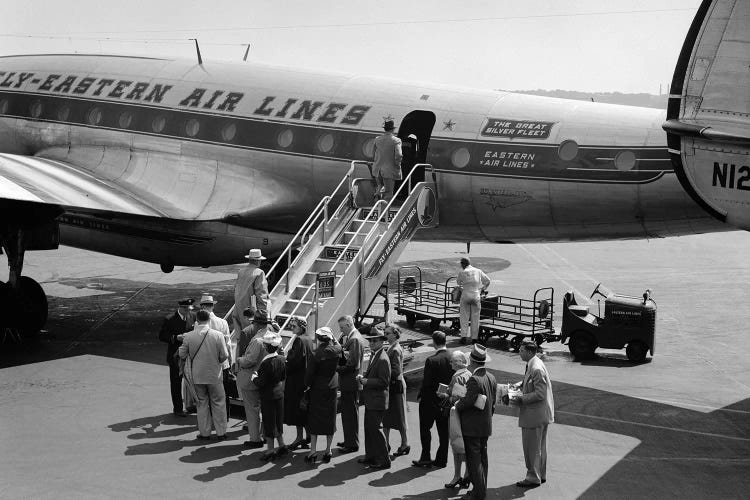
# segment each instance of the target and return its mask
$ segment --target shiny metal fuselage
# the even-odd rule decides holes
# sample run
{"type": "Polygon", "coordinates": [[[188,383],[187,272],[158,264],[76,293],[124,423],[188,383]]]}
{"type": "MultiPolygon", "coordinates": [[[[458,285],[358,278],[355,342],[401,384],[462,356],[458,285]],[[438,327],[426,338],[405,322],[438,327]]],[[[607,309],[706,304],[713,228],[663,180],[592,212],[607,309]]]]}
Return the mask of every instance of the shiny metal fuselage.
{"type": "Polygon", "coordinates": [[[187,61],[99,56],[48,55],[0,58],[0,151],[62,161],[81,169],[157,209],[163,217],[140,217],[119,213],[91,213],[67,206],[61,220],[61,243],[147,261],[180,265],[215,265],[241,261],[247,248],[258,247],[270,255],[282,249],[313,207],[339,182],[353,160],[371,160],[371,141],[380,131],[384,118],[395,119],[404,138],[415,125],[424,160],[437,170],[440,227],[417,233],[419,239],[459,241],[534,241],[656,237],[727,229],[707,216],[683,191],[673,174],[661,126],[664,111],[342,75],[334,75],[256,65],[207,64],[203,67],[187,61]]]}

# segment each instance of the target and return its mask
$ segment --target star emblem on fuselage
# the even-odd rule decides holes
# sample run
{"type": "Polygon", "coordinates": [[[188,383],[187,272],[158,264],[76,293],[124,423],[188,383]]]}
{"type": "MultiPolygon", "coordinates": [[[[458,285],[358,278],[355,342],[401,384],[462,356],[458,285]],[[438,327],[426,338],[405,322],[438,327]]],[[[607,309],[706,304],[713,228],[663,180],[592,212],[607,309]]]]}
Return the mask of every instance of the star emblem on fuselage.
{"type": "Polygon", "coordinates": [[[452,119],[447,120],[449,121],[443,122],[444,126],[443,130],[445,131],[446,130],[453,131],[453,127],[454,127],[456,123],[452,121],[452,119]]]}

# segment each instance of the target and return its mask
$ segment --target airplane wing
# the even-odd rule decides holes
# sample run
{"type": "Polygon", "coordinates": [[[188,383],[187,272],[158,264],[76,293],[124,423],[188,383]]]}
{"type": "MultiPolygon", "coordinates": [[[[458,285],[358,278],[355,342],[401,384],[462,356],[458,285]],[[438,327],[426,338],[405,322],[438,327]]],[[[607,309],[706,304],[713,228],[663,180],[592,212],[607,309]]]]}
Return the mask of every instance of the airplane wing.
{"type": "Polygon", "coordinates": [[[676,66],[671,89],[666,122],[664,128],[668,134],[668,144],[677,176],[685,189],[699,205],[716,218],[746,230],[750,229],[750,2],[743,0],[703,0],[690,28],[676,66]]]}
{"type": "Polygon", "coordinates": [[[60,161],[12,154],[0,154],[0,199],[34,203],[102,212],[115,212],[136,215],[162,217],[170,216],[113,184],[97,178],[85,170],[60,161]]]}

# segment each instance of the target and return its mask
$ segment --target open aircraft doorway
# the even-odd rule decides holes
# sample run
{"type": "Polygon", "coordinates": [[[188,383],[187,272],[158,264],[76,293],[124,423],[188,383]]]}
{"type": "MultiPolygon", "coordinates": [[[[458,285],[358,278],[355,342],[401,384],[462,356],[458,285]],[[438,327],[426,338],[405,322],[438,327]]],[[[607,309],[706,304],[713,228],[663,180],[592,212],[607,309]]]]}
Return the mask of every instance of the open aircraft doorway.
{"type": "MultiPolygon", "coordinates": [[[[422,163],[426,163],[427,152],[430,139],[436,119],[435,114],[430,111],[416,110],[408,113],[403,119],[399,127],[398,136],[402,141],[402,146],[403,156],[401,168],[403,177],[407,175],[415,164],[422,163]]],[[[412,183],[417,183],[425,180],[424,168],[422,168],[412,174],[412,183]]]]}

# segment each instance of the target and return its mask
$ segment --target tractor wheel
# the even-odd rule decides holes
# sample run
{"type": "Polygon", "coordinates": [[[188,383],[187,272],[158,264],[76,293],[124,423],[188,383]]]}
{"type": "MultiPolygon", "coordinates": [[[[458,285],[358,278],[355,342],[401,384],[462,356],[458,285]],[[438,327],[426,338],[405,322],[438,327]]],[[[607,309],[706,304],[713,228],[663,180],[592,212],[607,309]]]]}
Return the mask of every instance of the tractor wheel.
{"type": "Polygon", "coordinates": [[[632,341],[627,344],[626,350],[626,354],[628,358],[631,362],[638,363],[645,361],[648,350],[648,346],[644,342],[640,341],[632,341]]]}
{"type": "Polygon", "coordinates": [[[569,350],[576,360],[584,360],[593,358],[596,347],[597,347],[596,342],[592,335],[584,331],[577,331],[572,334],[569,343],[569,350]]]}
{"type": "Polygon", "coordinates": [[[413,313],[405,313],[407,325],[410,328],[414,328],[416,321],[416,315],[413,313]]]}
{"type": "Polygon", "coordinates": [[[430,324],[430,328],[431,332],[439,329],[442,322],[440,319],[431,319],[430,324]]]}

